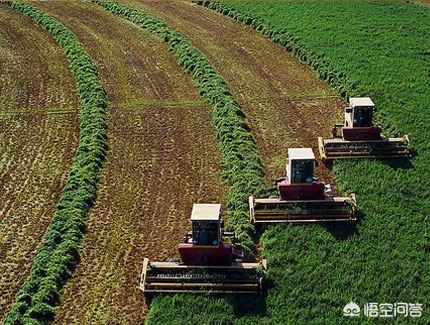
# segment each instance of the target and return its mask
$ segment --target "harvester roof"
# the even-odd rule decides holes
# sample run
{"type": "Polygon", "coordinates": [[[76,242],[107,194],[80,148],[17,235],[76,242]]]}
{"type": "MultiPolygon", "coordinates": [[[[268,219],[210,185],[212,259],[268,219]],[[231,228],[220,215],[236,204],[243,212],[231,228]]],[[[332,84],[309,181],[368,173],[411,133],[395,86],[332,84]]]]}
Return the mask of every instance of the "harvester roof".
{"type": "Polygon", "coordinates": [[[191,220],[194,221],[219,221],[220,219],[220,215],[221,205],[219,204],[206,204],[194,203],[191,215],[191,220]]]}
{"type": "Polygon", "coordinates": [[[352,107],[374,107],[375,105],[371,99],[372,98],[366,97],[351,97],[349,100],[351,108],[352,107]]]}
{"type": "Polygon", "coordinates": [[[315,157],[312,149],[310,148],[289,148],[288,151],[288,159],[293,160],[315,160],[315,157]]]}

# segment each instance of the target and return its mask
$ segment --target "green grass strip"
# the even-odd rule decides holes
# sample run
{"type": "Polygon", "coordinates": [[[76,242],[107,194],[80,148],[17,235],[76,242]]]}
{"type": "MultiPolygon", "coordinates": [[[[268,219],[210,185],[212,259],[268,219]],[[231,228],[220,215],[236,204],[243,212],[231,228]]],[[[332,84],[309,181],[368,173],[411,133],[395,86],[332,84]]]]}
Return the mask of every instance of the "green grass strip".
{"type": "Polygon", "coordinates": [[[67,56],[71,65],[71,69],[76,79],[78,88],[77,92],[81,106],[80,110],[80,135],[79,144],[73,162],[71,170],[47,233],[32,264],[29,276],[22,285],[16,295],[16,299],[5,319],[3,324],[43,324],[51,322],[55,315],[54,307],[59,301],[59,292],[72,273],[79,260],[79,246],[86,228],[86,218],[90,207],[94,204],[100,172],[104,162],[107,149],[107,133],[106,112],[107,102],[104,89],[99,80],[96,66],[72,32],[63,25],[45,13],[39,10],[29,3],[17,2],[3,2],[34,20],[51,33],[67,56]]]}

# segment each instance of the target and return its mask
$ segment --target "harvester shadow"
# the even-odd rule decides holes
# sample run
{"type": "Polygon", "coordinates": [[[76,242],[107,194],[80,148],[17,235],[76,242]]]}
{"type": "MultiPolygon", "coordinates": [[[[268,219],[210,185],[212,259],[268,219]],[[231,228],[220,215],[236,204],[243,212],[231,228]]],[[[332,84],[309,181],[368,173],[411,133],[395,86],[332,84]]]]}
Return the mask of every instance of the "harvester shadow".
{"type": "Polygon", "coordinates": [[[400,169],[410,169],[414,168],[414,166],[411,161],[410,159],[381,159],[380,161],[384,164],[395,170],[400,169]]]}
{"type": "MultiPolygon", "coordinates": [[[[230,295],[225,298],[233,308],[234,315],[237,317],[250,316],[258,316],[262,317],[266,316],[266,300],[264,292],[263,295],[257,295],[259,296],[251,295],[230,295]]],[[[263,289],[263,291],[267,291],[267,289],[263,289]]]]}
{"type": "MultiPolygon", "coordinates": [[[[364,216],[363,212],[357,211],[357,220],[348,222],[340,222],[336,221],[330,222],[325,221],[323,222],[315,222],[329,232],[337,239],[344,240],[352,236],[358,236],[359,232],[357,228],[357,225],[364,216]]],[[[257,235],[261,237],[265,230],[267,229],[268,225],[260,225],[256,230],[257,235]]],[[[302,223],[298,223],[291,226],[304,227],[308,226],[316,223],[308,223],[306,224],[302,223]]]]}
{"type": "MultiPolygon", "coordinates": [[[[376,158],[372,158],[372,160],[382,162],[380,163],[384,164],[393,169],[409,169],[414,168],[414,166],[411,161],[411,160],[405,157],[400,159],[396,158],[385,158],[380,159],[376,158]]],[[[326,161],[324,162],[318,162],[323,165],[327,168],[333,171],[333,167],[334,161],[326,161]]],[[[412,154],[411,157],[417,156],[416,155],[416,154],[412,154]]],[[[356,158],[357,161],[361,160],[360,158],[356,158]]]]}
{"type": "Polygon", "coordinates": [[[357,211],[356,215],[357,219],[355,222],[351,221],[352,222],[329,222],[319,223],[322,227],[332,234],[333,237],[339,240],[345,240],[353,236],[359,236],[359,232],[357,228],[357,223],[358,225],[365,216],[361,211],[357,211]]]}
{"type": "MultiPolygon", "coordinates": [[[[258,316],[262,317],[266,316],[266,295],[267,289],[263,289],[263,294],[258,296],[254,295],[232,294],[228,295],[217,293],[219,294],[215,294],[208,292],[203,292],[197,295],[209,298],[214,298],[225,299],[225,301],[233,307],[233,312],[236,317],[253,316],[258,316]]],[[[149,307],[154,299],[159,296],[162,297],[166,294],[152,294],[150,295],[145,295],[145,301],[147,306],[149,307]]],[[[196,294],[175,294],[178,295],[183,295],[191,297],[196,296],[196,294]]]]}

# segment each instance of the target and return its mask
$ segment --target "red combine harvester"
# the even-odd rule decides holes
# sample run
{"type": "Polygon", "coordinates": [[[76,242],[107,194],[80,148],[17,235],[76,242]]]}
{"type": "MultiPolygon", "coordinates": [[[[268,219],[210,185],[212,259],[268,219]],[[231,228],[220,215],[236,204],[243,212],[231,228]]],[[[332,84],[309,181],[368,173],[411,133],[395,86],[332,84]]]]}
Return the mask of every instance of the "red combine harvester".
{"type": "Polygon", "coordinates": [[[192,231],[187,233],[184,237],[184,242],[178,245],[180,259],[174,259],[168,262],[151,262],[145,257],[140,282],[140,288],[145,294],[182,292],[191,293],[207,292],[216,293],[237,293],[258,294],[262,292],[263,277],[267,266],[265,259],[260,263],[245,263],[240,261],[244,258],[243,250],[233,244],[238,240],[233,232],[224,232],[222,222],[220,218],[220,204],[194,204],[191,215],[192,231]]]}
{"type": "Polygon", "coordinates": [[[349,99],[350,106],[345,108],[345,117],[344,124],[335,124],[332,130],[332,139],[324,139],[320,136],[318,140],[320,156],[322,161],[338,159],[365,158],[379,158],[410,157],[409,146],[410,142],[407,134],[400,138],[388,138],[381,134],[382,130],[380,126],[372,126],[373,113],[375,110],[375,105],[369,97],[353,97],[349,99]]]}
{"type": "Polygon", "coordinates": [[[251,195],[249,199],[250,214],[252,223],[277,222],[305,222],[340,221],[351,221],[356,220],[356,199],[354,193],[347,197],[333,197],[331,186],[322,182],[318,182],[313,176],[315,161],[315,157],[311,148],[289,148],[286,168],[286,177],[278,179],[276,183],[278,194],[279,195],[264,199],[257,199],[251,195]]]}

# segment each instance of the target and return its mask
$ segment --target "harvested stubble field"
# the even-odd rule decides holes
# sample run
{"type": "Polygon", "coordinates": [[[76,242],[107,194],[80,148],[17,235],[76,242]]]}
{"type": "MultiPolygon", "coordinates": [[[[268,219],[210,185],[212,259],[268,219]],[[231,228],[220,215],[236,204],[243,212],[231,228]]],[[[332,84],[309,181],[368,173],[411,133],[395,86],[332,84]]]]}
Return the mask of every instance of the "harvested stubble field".
{"type": "MultiPolygon", "coordinates": [[[[81,247],[81,260],[62,294],[55,323],[108,323],[135,324],[143,322],[148,312],[144,297],[137,287],[142,258],[146,256],[162,261],[176,255],[176,246],[189,227],[189,216],[193,202],[221,202],[225,207],[228,188],[219,175],[221,156],[213,130],[210,126],[210,106],[203,101],[193,83],[159,39],[136,26],[89,3],[47,3],[37,2],[36,6],[61,22],[76,35],[96,64],[109,100],[109,151],[99,187],[97,201],[88,218],[88,229],[81,247]]],[[[284,161],[288,146],[315,146],[317,137],[329,135],[330,126],[339,119],[344,102],[332,93],[324,82],[317,79],[310,68],[297,62],[296,58],[258,33],[210,10],[187,3],[133,3],[133,7],[163,21],[181,33],[204,54],[227,82],[232,93],[246,112],[247,122],[258,145],[266,172],[267,183],[284,172],[284,161]]],[[[26,266],[19,266],[14,273],[22,272],[21,278],[2,279],[2,286],[8,283],[8,295],[2,303],[2,311],[7,311],[13,301],[13,297],[40,242],[59,194],[60,189],[72,157],[78,130],[74,80],[67,68],[68,63],[49,35],[36,24],[10,9],[2,7],[0,12],[12,26],[2,29],[2,51],[10,50],[10,57],[17,62],[27,55],[33,68],[53,65],[48,71],[64,71],[51,77],[39,71],[31,77],[25,75],[30,71],[22,65],[10,64],[23,85],[4,85],[12,93],[2,102],[13,103],[13,91],[30,87],[35,82],[45,83],[53,79],[64,88],[52,91],[47,85],[40,88],[48,94],[39,96],[40,104],[31,102],[29,94],[22,103],[8,104],[10,112],[24,106],[25,114],[2,114],[2,137],[17,146],[24,138],[26,147],[2,154],[2,169],[4,156],[10,164],[20,164],[20,157],[33,161],[43,153],[46,173],[41,175],[43,183],[62,171],[63,178],[55,177],[55,187],[46,199],[34,200],[33,196],[38,192],[28,180],[32,164],[22,162],[22,200],[29,202],[46,202],[45,225],[38,236],[16,234],[16,247],[22,245],[20,253],[2,243],[2,268],[8,265],[8,256],[12,255],[16,263],[23,263],[22,255],[26,256],[26,266]],[[33,106],[42,112],[31,115],[33,119],[44,118],[37,130],[44,130],[43,136],[31,136],[32,145],[44,148],[35,150],[29,148],[28,129],[15,127],[12,131],[10,119],[22,126],[33,106]],[[17,46],[25,40],[13,40],[13,34],[31,35],[24,26],[28,26],[38,44],[28,40],[25,48],[17,46]],[[45,103],[50,94],[61,94],[61,103],[45,103]],[[75,109],[72,113],[47,114],[58,107],[75,109]],[[44,42],[52,46],[49,57],[42,58],[39,52],[49,47],[44,42]],[[52,159],[66,161],[61,168],[52,159]],[[61,130],[57,134],[50,124],[61,130]]],[[[32,207],[25,218],[17,218],[26,206],[13,197],[18,212],[10,212],[3,220],[1,232],[9,231],[11,220],[25,220],[25,224],[13,227],[21,232],[35,223],[42,224],[39,212],[32,207]]],[[[322,180],[334,182],[329,170],[321,166],[317,172],[322,180]]]]}
{"type": "MultiPolygon", "coordinates": [[[[266,179],[268,184],[285,172],[285,159],[288,147],[312,147],[317,154],[316,139],[320,136],[329,136],[332,125],[342,119],[342,108],[346,103],[332,92],[324,82],[316,78],[313,70],[307,66],[298,62],[297,58],[280,46],[272,43],[258,32],[225,17],[189,3],[163,2],[150,2],[146,3],[133,3],[134,8],[162,21],[183,35],[204,54],[219,73],[228,83],[231,92],[241,105],[247,117],[247,122],[260,149],[259,153],[266,171],[266,179]]],[[[316,172],[321,180],[334,183],[330,171],[322,166],[316,172]]]]}
{"type": "Polygon", "coordinates": [[[137,287],[142,258],[146,256],[164,260],[176,255],[176,246],[189,227],[189,216],[193,202],[216,201],[225,203],[226,188],[219,176],[221,155],[210,122],[210,107],[201,99],[190,78],[177,64],[165,45],[155,37],[94,5],[77,3],[71,4],[50,3],[36,5],[61,22],[77,36],[97,65],[102,83],[106,86],[109,102],[109,150],[99,189],[98,200],[88,218],[88,231],[82,245],[81,253],[82,259],[64,292],[55,322],[102,323],[139,323],[147,312],[143,296],[137,287]]]}
{"type": "Polygon", "coordinates": [[[17,289],[28,275],[33,258],[50,222],[69,171],[78,141],[79,130],[77,108],[76,83],[68,65],[66,57],[50,34],[40,28],[38,24],[12,9],[2,6],[0,12],[0,246],[0,315],[4,315],[13,301],[17,289]]]}

